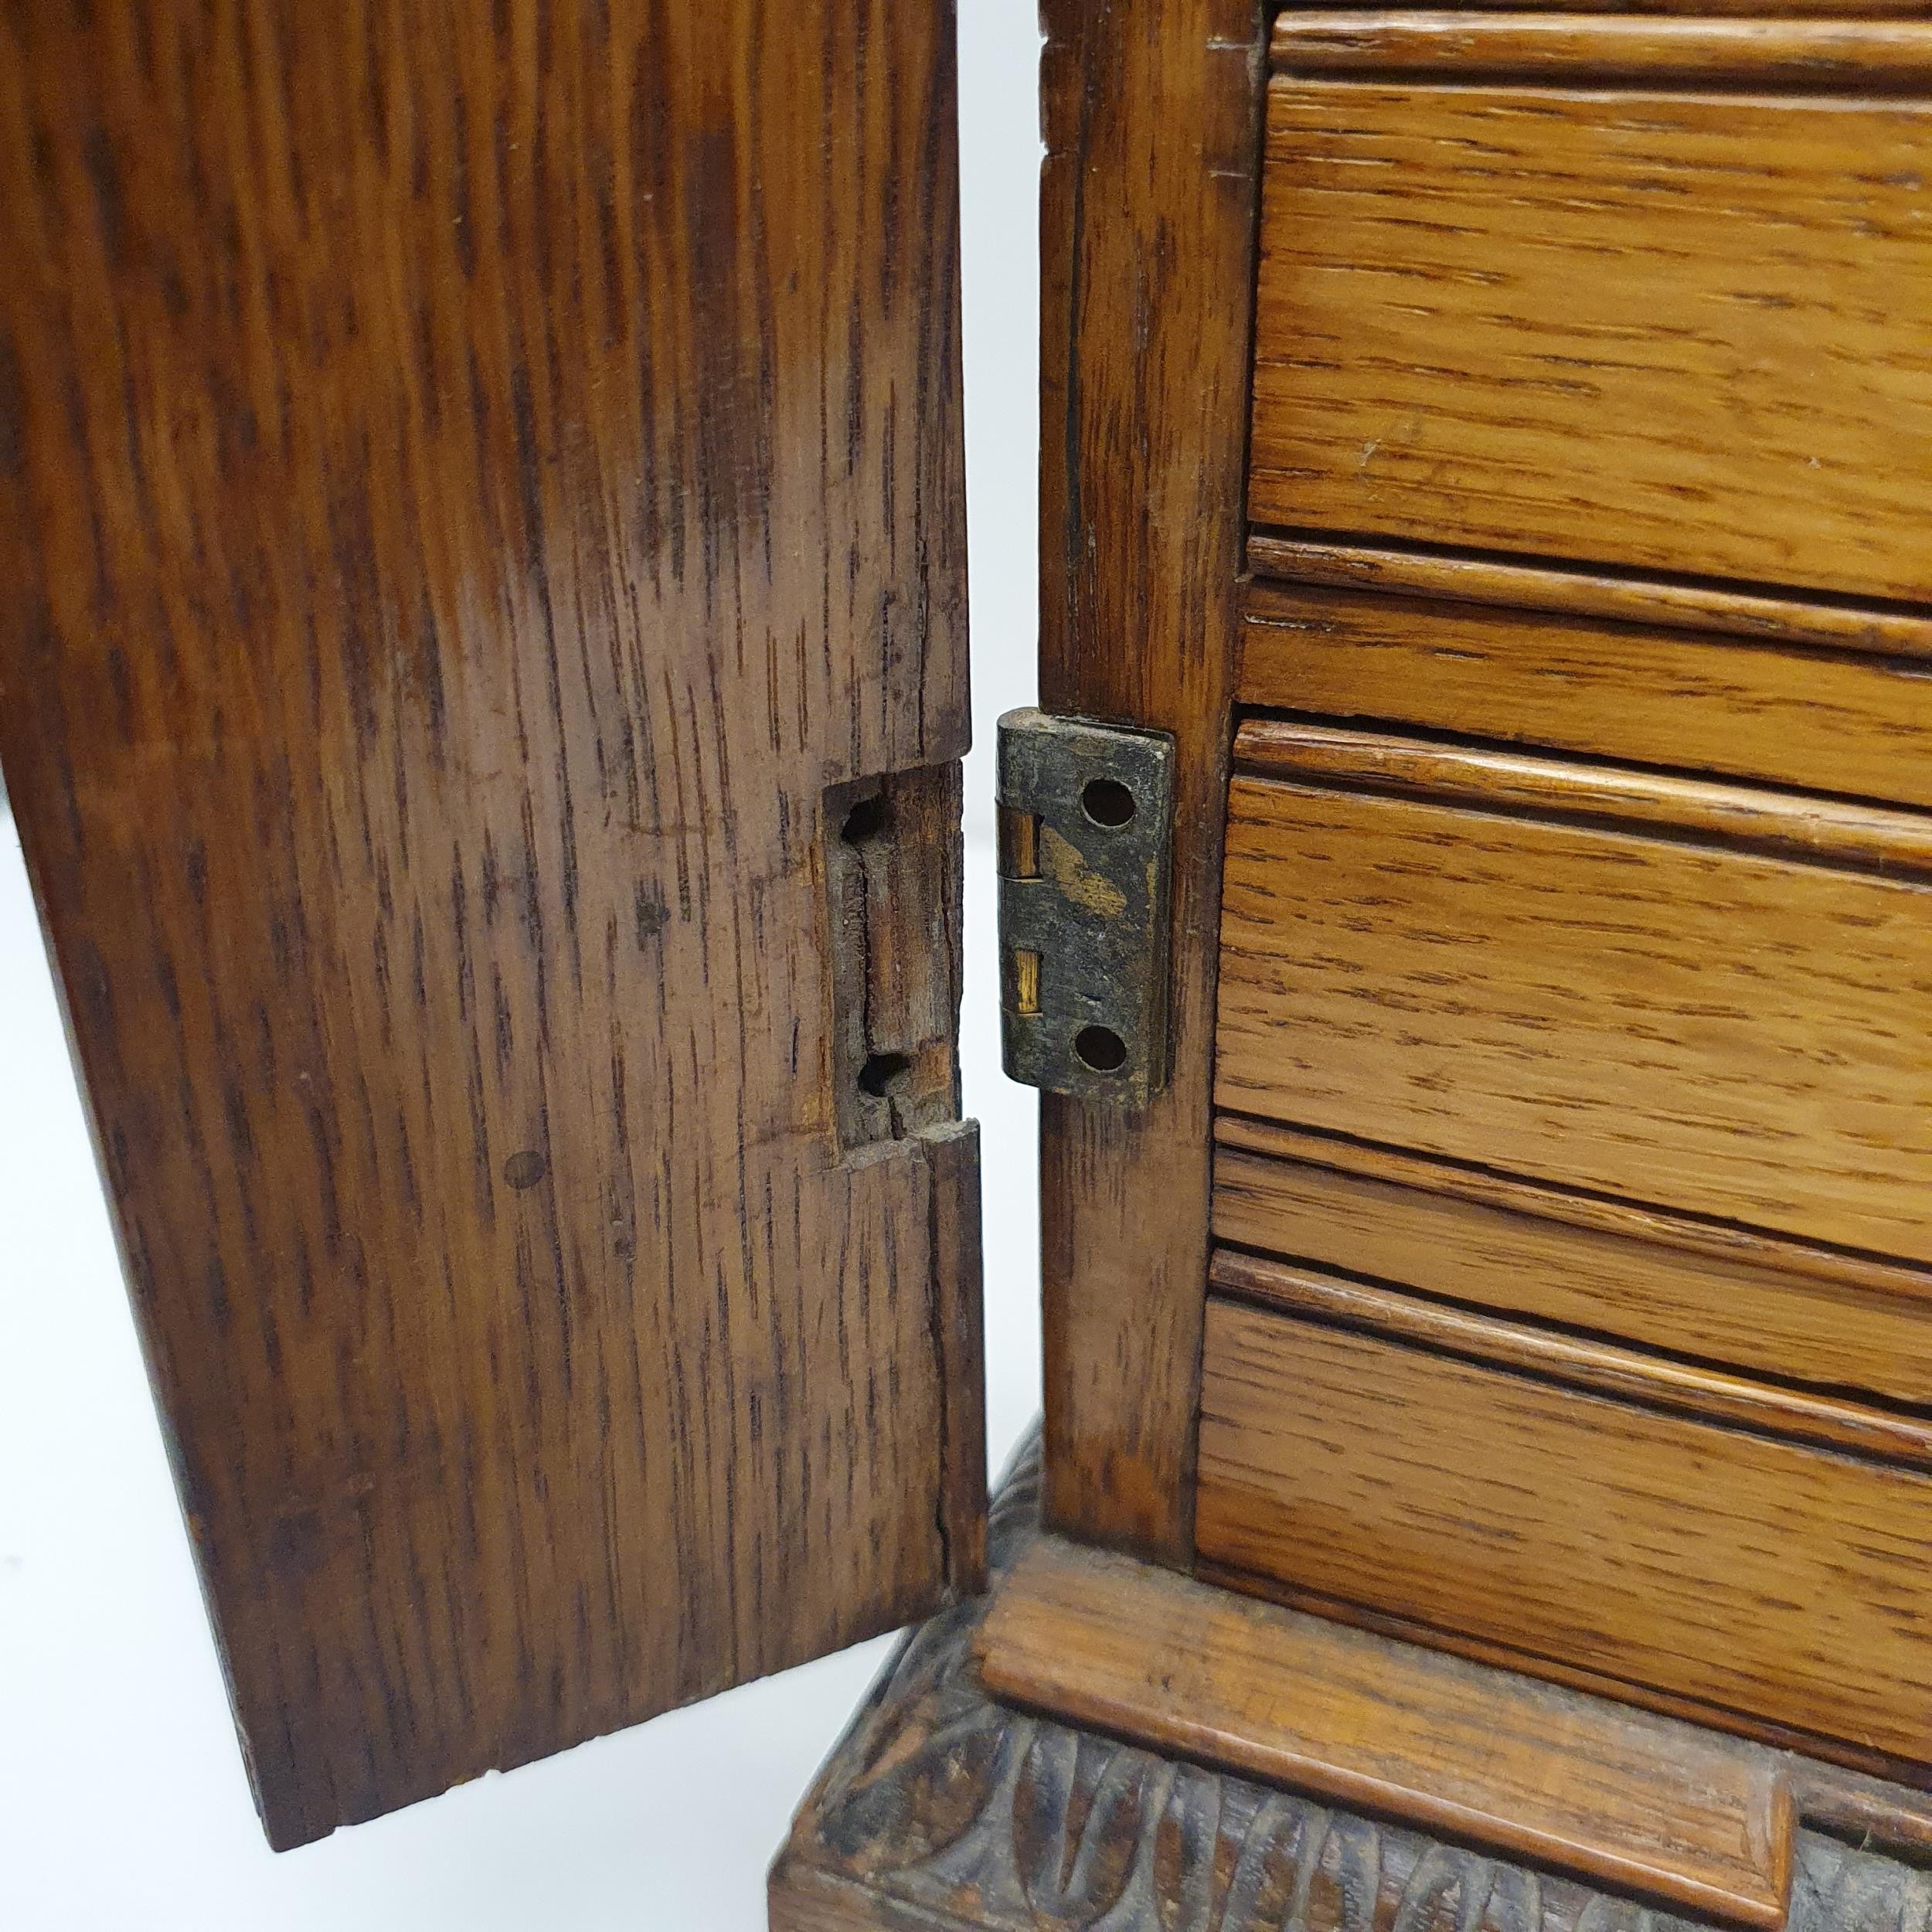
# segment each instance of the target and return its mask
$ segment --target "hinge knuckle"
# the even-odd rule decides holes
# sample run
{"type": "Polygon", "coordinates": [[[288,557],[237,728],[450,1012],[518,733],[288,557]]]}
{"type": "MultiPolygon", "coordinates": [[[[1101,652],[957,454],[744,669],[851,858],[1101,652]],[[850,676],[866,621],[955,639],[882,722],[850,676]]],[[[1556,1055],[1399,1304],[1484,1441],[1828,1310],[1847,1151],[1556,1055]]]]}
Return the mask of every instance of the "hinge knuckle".
{"type": "Polygon", "coordinates": [[[1043,1090],[1122,1106],[1143,1106],[1166,1085],[1168,1068],[1167,995],[1174,743],[1169,735],[1023,710],[1006,713],[998,726],[999,894],[1003,1060],[1009,1077],[1043,1090]]]}

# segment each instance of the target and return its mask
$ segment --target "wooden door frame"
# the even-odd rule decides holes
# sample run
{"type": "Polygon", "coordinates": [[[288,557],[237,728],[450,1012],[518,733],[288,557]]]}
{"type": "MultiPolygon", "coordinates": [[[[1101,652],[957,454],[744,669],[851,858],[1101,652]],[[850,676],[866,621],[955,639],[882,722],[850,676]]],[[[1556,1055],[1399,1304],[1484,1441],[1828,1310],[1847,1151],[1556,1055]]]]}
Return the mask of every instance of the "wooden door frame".
{"type": "Polygon", "coordinates": [[[1040,689],[1044,709],[1172,732],[1177,744],[1172,936],[1172,1079],[1145,1111],[1117,1111],[1049,1095],[1042,1117],[1043,1279],[1045,1338],[1045,1518],[1051,1526],[1183,1567],[1192,1562],[1193,1468],[1209,1235],[1216,942],[1243,545],[1253,309],[1267,11],[1257,0],[1046,0],[1043,65],[1040,689]]]}

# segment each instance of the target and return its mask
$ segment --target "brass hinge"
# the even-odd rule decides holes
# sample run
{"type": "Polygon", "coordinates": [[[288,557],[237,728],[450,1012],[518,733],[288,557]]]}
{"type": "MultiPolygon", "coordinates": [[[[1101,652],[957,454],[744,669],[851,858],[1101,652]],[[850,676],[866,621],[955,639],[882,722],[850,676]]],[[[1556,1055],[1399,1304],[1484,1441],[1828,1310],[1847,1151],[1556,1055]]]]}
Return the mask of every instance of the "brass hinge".
{"type": "Polygon", "coordinates": [[[1173,740],[1165,733],[1107,726],[1024,709],[1008,713],[998,723],[998,811],[1003,1063],[1009,1078],[1050,1091],[1127,1106],[1142,1106],[1166,1084],[1168,1070],[1167,1006],[1173,740]]]}

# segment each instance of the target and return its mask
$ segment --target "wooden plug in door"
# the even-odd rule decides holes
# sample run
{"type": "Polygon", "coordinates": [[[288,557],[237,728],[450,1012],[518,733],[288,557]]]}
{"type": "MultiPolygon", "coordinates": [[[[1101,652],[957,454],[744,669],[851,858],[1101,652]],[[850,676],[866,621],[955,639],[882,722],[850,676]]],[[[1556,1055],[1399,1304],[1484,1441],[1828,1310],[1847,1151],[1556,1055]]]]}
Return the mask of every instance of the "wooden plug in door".
{"type": "Polygon", "coordinates": [[[957,1118],[958,780],[967,730],[951,9],[815,0],[786,9],[450,5],[407,15],[143,4],[79,12],[19,4],[0,15],[0,747],[60,981],[136,1306],[261,1811],[285,1847],[919,1617],[976,1583],[983,1522],[975,1133],[957,1118]]]}

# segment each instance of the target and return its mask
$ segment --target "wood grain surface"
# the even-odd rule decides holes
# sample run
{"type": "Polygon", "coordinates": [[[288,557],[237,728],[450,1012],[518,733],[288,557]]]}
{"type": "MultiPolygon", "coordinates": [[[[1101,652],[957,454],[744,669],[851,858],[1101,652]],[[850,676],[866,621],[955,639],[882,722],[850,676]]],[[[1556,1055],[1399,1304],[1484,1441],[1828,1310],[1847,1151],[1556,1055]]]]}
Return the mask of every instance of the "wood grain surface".
{"type": "Polygon", "coordinates": [[[1046,709],[1173,732],[1176,742],[1168,1088],[1145,1110],[1131,1112],[1048,1096],[1042,1111],[1046,1516],[1056,1525],[1179,1562],[1187,1560],[1202,1283],[1206,1265],[1213,1018],[1228,724],[1238,630],[1264,28],[1259,0],[1044,0],[1040,702],[1046,709]]]}
{"type": "Polygon", "coordinates": [[[1204,1556],[1417,1621],[1699,1699],[1713,1709],[1759,1716],[1923,1764],[1932,1754],[1932,1624],[1923,1588],[1924,1533],[1932,1483],[1923,1474],[1621,1403],[1543,1380],[1216,1299],[1208,1318],[1197,1523],[1204,1556]]]}
{"type": "Polygon", "coordinates": [[[1932,979],[1932,885],[1762,855],[1608,815],[1598,767],[1577,773],[1590,822],[1478,811],[1485,758],[1471,756],[1454,804],[1243,777],[1231,785],[1216,1094],[1224,1107],[1659,1206],[1921,1263],[1932,1260],[1922,1193],[1932,1131],[1918,1003],[1932,979]]]}
{"type": "Polygon", "coordinates": [[[1783,1927],[1788,1906],[1794,1809],[1780,1760],[1770,1752],[1679,1723],[1235,1595],[1114,1554],[1042,1537],[999,1582],[976,1641],[982,1678],[993,1694],[1114,1734],[1382,1815],[1391,1815],[1688,1910],[1748,1925],[1783,1927]]]}
{"type": "Polygon", "coordinates": [[[1271,65],[1278,73],[1402,73],[1406,77],[1549,78],[1580,82],[1664,81],[1685,87],[1716,84],[1863,93],[1896,87],[1920,90],[1932,77],[1932,27],[1923,21],[1892,19],[1631,18],[1616,12],[1489,14],[1453,9],[1288,10],[1276,16],[1270,45],[1271,65]]]}
{"type": "Polygon", "coordinates": [[[1488,1308],[1825,1390],[1862,1390],[1886,1400],[1932,1408],[1932,1273],[1673,1215],[1236,1116],[1218,1121],[1213,1225],[1218,1240],[1477,1307],[1488,1308]]]}
{"type": "Polygon", "coordinates": [[[1913,600],[1929,594],[1920,481],[1932,471],[1932,345],[1920,321],[1932,308],[1932,202],[1920,191],[1932,156],[1932,106],[1922,102],[1494,86],[1295,79],[1270,86],[1260,280],[1250,515],[1264,524],[1913,600]]]}
{"type": "Polygon", "coordinates": [[[0,749],[58,968],[149,1360],[266,1825],[283,1846],[906,1621],[975,1581],[979,1540],[975,1145],[954,1104],[957,886],[895,899],[893,877],[957,880],[955,760],[966,743],[952,16],[947,5],[497,5],[51,8],[21,0],[0,16],[0,749]],[[833,893],[827,858],[866,780],[920,772],[928,804],[850,828],[899,849],[833,893]],[[868,1069],[878,1097],[910,1079],[918,1120],[838,1104],[868,1069]],[[834,1010],[890,971],[900,996],[850,1026],[834,1010]]]}
{"type": "Polygon", "coordinates": [[[1624,575],[1550,561],[1534,563],[1424,544],[1394,546],[1254,530],[1248,538],[1247,560],[1257,577],[1344,589],[1376,590],[1395,594],[1695,631],[1774,644],[1918,658],[1932,657],[1932,611],[1925,607],[1830,597],[1784,589],[1755,590],[1689,577],[1624,575]]]}
{"type": "Polygon", "coordinates": [[[1238,690],[1242,702],[1351,719],[1369,719],[1923,807],[1932,806],[1932,678],[1910,663],[1881,657],[1741,643],[1668,628],[1573,618],[1452,600],[1369,595],[1323,588],[1255,585],[1247,597],[1238,690]]]}

